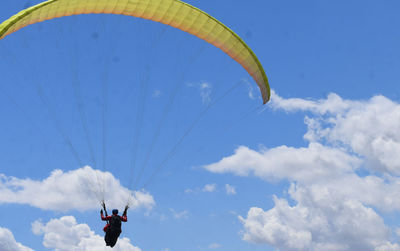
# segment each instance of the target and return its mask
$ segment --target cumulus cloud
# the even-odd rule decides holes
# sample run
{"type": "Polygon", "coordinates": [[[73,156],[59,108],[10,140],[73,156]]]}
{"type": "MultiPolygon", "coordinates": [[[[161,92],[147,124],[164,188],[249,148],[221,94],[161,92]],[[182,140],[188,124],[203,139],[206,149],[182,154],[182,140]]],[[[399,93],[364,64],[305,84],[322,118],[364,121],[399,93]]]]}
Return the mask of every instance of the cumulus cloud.
{"type": "Polygon", "coordinates": [[[312,112],[316,114],[324,114],[331,113],[331,114],[343,112],[349,109],[354,106],[357,102],[356,101],[344,100],[338,95],[333,93],[329,94],[326,99],[314,100],[309,100],[298,98],[293,98],[285,99],[277,95],[272,89],[271,94],[270,108],[277,110],[284,110],[288,112],[304,111],[308,111],[312,112]]]}
{"type": "Polygon", "coordinates": [[[155,204],[153,197],[147,191],[132,191],[122,186],[118,180],[110,173],[92,169],[90,166],[85,167],[67,172],[60,170],[54,170],[47,179],[41,180],[21,179],[14,177],[10,177],[0,174],[0,203],[6,203],[27,204],[34,207],[49,210],[64,211],[73,209],[80,210],[85,210],[98,208],[100,199],[105,198],[108,204],[114,207],[118,207],[123,208],[128,201],[132,209],[143,207],[150,210],[155,204]]]}
{"type": "Polygon", "coordinates": [[[301,184],[308,184],[310,191],[316,192],[323,191],[327,191],[356,199],[368,205],[376,207],[384,211],[400,210],[400,198],[397,193],[400,189],[400,179],[393,177],[380,177],[372,175],[361,177],[356,174],[357,169],[361,164],[361,160],[340,150],[325,147],[319,144],[310,144],[310,146],[305,148],[296,148],[280,147],[269,150],[264,150],[256,151],[243,146],[238,148],[233,155],[222,159],[222,161],[204,167],[208,170],[216,173],[233,173],[240,176],[247,176],[252,175],[265,179],[266,181],[286,179],[301,184]]]}
{"type": "MultiPolygon", "coordinates": [[[[52,219],[45,224],[40,221],[36,221],[32,223],[32,230],[35,235],[43,235],[43,244],[46,248],[50,248],[56,251],[68,251],[72,250],[81,251],[88,251],[92,250],[103,251],[110,250],[110,247],[105,246],[104,237],[94,233],[87,224],[78,224],[74,216],[64,216],[58,219],[52,219]]],[[[141,251],[141,249],[131,244],[129,239],[125,237],[119,239],[113,250],[141,251]]]]}
{"type": "Polygon", "coordinates": [[[272,104],[273,109],[281,109],[287,111],[299,111],[299,110],[312,112],[314,116],[310,118],[306,117],[305,121],[308,126],[308,131],[304,138],[310,141],[325,141],[329,144],[336,145],[343,145],[349,148],[353,152],[364,157],[366,161],[365,168],[396,175],[400,175],[400,104],[394,102],[383,96],[376,96],[364,101],[360,101],[344,100],[335,94],[330,94],[327,99],[316,101],[297,99],[284,99],[273,93],[272,104]]]}
{"type": "Polygon", "coordinates": [[[229,195],[234,195],[236,194],[236,190],[234,186],[227,184],[225,186],[226,193],[229,195]]]}
{"type": "Polygon", "coordinates": [[[15,240],[14,236],[10,230],[9,229],[0,227],[0,250],[5,251],[32,251],[34,250],[30,248],[23,245],[15,240]]]}
{"type": "MultiPolygon", "coordinates": [[[[239,217],[245,228],[243,239],[245,240],[260,243],[267,243],[285,250],[373,250],[376,248],[382,248],[386,246],[390,237],[390,232],[389,228],[385,226],[381,217],[373,210],[364,206],[359,201],[343,198],[344,201],[313,198],[309,197],[300,201],[296,206],[291,207],[286,200],[275,198],[275,207],[267,211],[254,207],[249,210],[247,218],[239,217]]],[[[309,196],[306,189],[303,188],[292,192],[302,194],[296,196],[309,196]]]]}
{"type": "Polygon", "coordinates": [[[207,170],[216,173],[233,173],[239,176],[248,176],[253,175],[270,181],[275,180],[279,180],[287,178],[291,180],[312,181],[317,179],[330,178],[334,175],[336,176],[342,172],[347,172],[351,171],[359,165],[360,161],[357,157],[351,156],[342,150],[323,146],[318,143],[311,143],[308,147],[298,148],[284,146],[268,149],[252,150],[245,146],[241,146],[236,149],[233,155],[224,158],[218,162],[203,167],[207,170]]]}
{"type": "Polygon", "coordinates": [[[382,217],[375,209],[382,213],[389,211],[400,210],[400,199],[398,195],[400,183],[400,105],[382,96],[376,96],[368,100],[345,100],[335,94],[329,94],[326,99],[310,100],[296,98],[284,99],[273,92],[270,108],[287,112],[305,112],[305,122],[308,129],[303,138],[309,142],[305,147],[278,146],[273,148],[251,149],[245,146],[238,147],[232,155],[224,158],[217,162],[204,166],[206,170],[216,173],[232,173],[239,176],[256,176],[268,181],[289,180],[292,184],[288,192],[294,206],[290,205],[288,200],[274,197],[275,206],[267,211],[258,207],[250,208],[246,217],[239,217],[244,226],[243,239],[252,242],[269,244],[283,250],[399,250],[399,244],[391,242],[394,230],[385,225],[382,217]]]}

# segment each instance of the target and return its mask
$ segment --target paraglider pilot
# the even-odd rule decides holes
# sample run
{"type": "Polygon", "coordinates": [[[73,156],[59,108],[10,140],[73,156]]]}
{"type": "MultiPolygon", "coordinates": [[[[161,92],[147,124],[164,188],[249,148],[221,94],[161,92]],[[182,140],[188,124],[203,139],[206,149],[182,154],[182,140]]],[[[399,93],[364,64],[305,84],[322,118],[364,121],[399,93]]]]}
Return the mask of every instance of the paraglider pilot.
{"type": "Polygon", "coordinates": [[[112,215],[108,217],[104,201],[102,204],[103,208],[100,212],[101,218],[103,221],[107,221],[107,223],[103,229],[105,233],[105,238],[106,246],[114,247],[122,230],[121,229],[121,222],[127,222],[127,211],[129,207],[127,206],[126,206],[122,216],[118,216],[118,212],[117,208],[112,210],[112,215]],[[104,217],[103,213],[103,209],[104,209],[105,215],[104,217]]]}

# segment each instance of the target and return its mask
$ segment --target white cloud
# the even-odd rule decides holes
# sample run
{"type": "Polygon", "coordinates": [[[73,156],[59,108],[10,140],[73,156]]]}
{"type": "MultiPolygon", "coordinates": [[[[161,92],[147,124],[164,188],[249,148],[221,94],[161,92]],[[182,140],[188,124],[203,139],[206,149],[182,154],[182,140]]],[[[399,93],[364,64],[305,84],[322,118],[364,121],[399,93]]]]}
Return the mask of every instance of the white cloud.
{"type": "Polygon", "coordinates": [[[217,188],[217,185],[215,184],[206,184],[202,189],[203,192],[215,192],[217,188]]]}
{"type": "MultiPolygon", "coordinates": [[[[184,192],[187,194],[191,194],[204,192],[207,193],[216,192],[217,190],[217,184],[213,183],[215,184],[207,184],[203,186],[205,187],[200,188],[198,187],[194,189],[186,189],[184,192]]],[[[234,195],[236,194],[236,190],[235,187],[229,184],[226,184],[225,186],[225,190],[226,194],[230,195],[234,195]]]]}
{"type": "Polygon", "coordinates": [[[175,210],[171,208],[169,209],[175,219],[187,219],[188,217],[189,212],[186,210],[179,212],[175,211],[175,210]]]}
{"type": "Polygon", "coordinates": [[[277,95],[272,89],[271,94],[270,108],[271,107],[274,109],[280,109],[284,110],[288,112],[305,111],[309,111],[317,114],[338,113],[345,111],[354,106],[357,102],[347,100],[343,100],[341,97],[336,94],[332,93],[328,95],[327,99],[323,99],[315,101],[311,100],[307,100],[299,98],[293,98],[285,99],[277,95]]]}
{"type": "Polygon", "coordinates": [[[190,83],[186,83],[186,86],[190,88],[195,88],[199,90],[200,91],[200,95],[203,105],[209,105],[211,102],[212,86],[211,84],[207,82],[196,83],[192,83],[188,82],[190,83]]]}
{"type": "Polygon", "coordinates": [[[383,96],[377,96],[365,101],[358,101],[344,100],[335,94],[330,94],[326,100],[313,101],[298,99],[284,99],[273,93],[272,103],[272,107],[276,109],[282,109],[286,111],[294,111],[298,110],[309,111],[313,113],[314,117],[310,118],[306,117],[306,122],[308,126],[308,131],[304,138],[310,141],[325,141],[330,144],[335,145],[344,145],[349,148],[354,152],[366,159],[365,167],[374,171],[387,172],[391,174],[400,175],[400,104],[394,102],[383,96]]]}
{"type": "Polygon", "coordinates": [[[149,209],[153,207],[155,203],[153,198],[147,191],[136,191],[132,192],[121,185],[119,181],[110,173],[92,169],[91,167],[87,166],[82,168],[68,172],[64,172],[60,170],[54,170],[49,177],[43,180],[19,179],[14,177],[10,177],[0,174],[0,203],[5,203],[28,204],[34,207],[50,210],[64,211],[73,209],[82,210],[94,209],[99,207],[99,201],[104,198],[110,207],[123,208],[128,201],[132,209],[143,207],[149,209]]]}
{"type": "MultiPolygon", "coordinates": [[[[93,250],[100,251],[106,251],[111,249],[105,245],[104,236],[96,235],[87,224],[79,224],[73,216],[64,216],[58,219],[53,219],[45,224],[40,221],[36,221],[32,223],[32,230],[35,235],[43,235],[43,245],[47,248],[51,248],[57,251],[89,251],[93,250]]],[[[140,251],[141,249],[131,244],[129,238],[123,237],[118,240],[116,246],[112,249],[115,250],[140,251]]]]}
{"type": "MultiPolygon", "coordinates": [[[[358,200],[368,205],[376,207],[384,211],[400,210],[400,199],[396,192],[400,190],[400,179],[389,174],[399,172],[394,165],[386,165],[386,168],[377,168],[382,166],[379,159],[388,154],[389,150],[377,155],[371,161],[371,155],[362,154],[361,146],[347,139],[355,135],[364,135],[357,137],[372,139],[377,132],[386,134],[387,142],[400,141],[400,133],[397,129],[400,125],[400,114],[400,105],[380,96],[375,97],[368,101],[346,101],[331,93],[326,100],[314,101],[291,99],[275,102],[275,106],[287,110],[293,110],[306,107],[318,115],[305,121],[308,123],[314,120],[309,127],[306,136],[312,134],[319,136],[306,138],[310,141],[309,146],[297,148],[285,146],[281,146],[269,149],[252,150],[244,146],[238,147],[233,155],[223,158],[218,162],[203,167],[212,172],[219,173],[233,173],[240,176],[246,176],[253,175],[269,181],[287,179],[291,181],[310,185],[315,190],[325,188],[358,200]],[[370,124],[370,116],[381,122],[373,124],[370,129],[364,129],[357,130],[353,128],[347,133],[337,131],[347,131],[340,128],[350,128],[342,124],[359,125],[370,124]],[[356,171],[364,169],[374,170],[378,175],[371,174],[363,177],[358,176],[356,171]],[[329,109],[331,116],[319,117],[320,113],[325,113],[329,109]],[[364,115],[370,113],[368,109],[375,111],[374,115],[364,115]],[[394,125],[393,117],[396,117],[397,126],[394,125]],[[357,123],[353,116],[359,118],[357,123]],[[386,120],[383,111],[386,111],[386,120]],[[393,170],[388,174],[387,170],[393,170]],[[384,121],[389,121],[385,125],[384,121]],[[388,135],[393,135],[392,139],[388,135]]],[[[374,145],[373,140],[362,140],[364,151],[374,145]]],[[[394,156],[400,156],[400,151],[396,152],[396,148],[391,148],[395,152],[394,156]]]]}
{"type": "Polygon", "coordinates": [[[242,80],[246,85],[248,88],[248,96],[250,99],[254,99],[259,96],[258,91],[257,93],[257,89],[256,91],[253,86],[254,86],[253,83],[250,82],[246,79],[242,79],[242,80]]]}
{"type": "Polygon", "coordinates": [[[0,250],[5,251],[32,251],[34,250],[30,248],[23,245],[15,240],[14,236],[10,230],[9,229],[0,227],[0,250]]]}
{"type": "Polygon", "coordinates": [[[208,105],[211,101],[211,96],[212,88],[211,84],[204,82],[200,84],[200,95],[202,99],[202,103],[206,105],[208,105]]]}
{"type": "Polygon", "coordinates": [[[209,245],[209,249],[216,249],[222,247],[222,245],[217,243],[213,243],[209,245]]]}
{"type": "Polygon", "coordinates": [[[236,194],[236,190],[234,186],[227,184],[225,186],[226,193],[229,195],[234,195],[236,194]]]}
{"type": "Polygon", "coordinates": [[[272,92],[271,108],[288,112],[306,111],[305,122],[308,128],[304,137],[308,142],[308,146],[300,147],[280,146],[268,149],[253,150],[245,146],[238,147],[232,155],[224,158],[203,168],[215,173],[232,173],[239,176],[257,176],[267,181],[278,180],[288,180],[292,182],[288,194],[295,203],[292,207],[286,199],[275,198],[275,206],[267,211],[257,207],[249,209],[247,217],[240,217],[244,226],[243,239],[251,242],[266,243],[283,250],[400,250],[400,245],[391,242],[394,230],[385,225],[382,217],[374,208],[379,208],[381,213],[400,209],[400,177],[400,105],[382,96],[375,96],[369,100],[361,101],[345,100],[335,94],[331,94],[325,99],[315,101],[295,98],[291,99],[284,99],[272,92]],[[359,176],[359,171],[365,174],[359,176]]]}
{"type": "Polygon", "coordinates": [[[185,189],[184,193],[189,194],[196,192],[195,191],[195,190],[188,188],[189,189],[185,189]]]}
{"type": "Polygon", "coordinates": [[[202,193],[207,193],[216,192],[217,190],[217,184],[213,183],[214,184],[207,184],[202,187],[198,187],[191,189],[192,188],[185,189],[184,193],[187,194],[198,194],[204,192],[202,193]]]}
{"type": "Polygon", "coordinates": [[[373,210],[364,206],[359,201],[342,198],[344,200],[311,197],[306,188],[300,188],[291,192],[297,194],[292,196],[302,197],[296,206],[290,206],[286,200],[275,198],[275,207],[267,211],[254,207],[250,209],[246,218],[240,217],[245,229],[243,236],[243,240],[259,243],[267,243],[283,250],[373,250],[387,245],[390,234],[389,228],[385,226],[381,217],[373,210]]]}
{"type": "Polygon", "coordinates": [[[359,166],[360,160],[356,157],[350,155],[342,150],[324,146],[318,143],[310,143],[309,147],[297,148],[282,146],[270,149],[262,149],[259,151],[253,150],[243,146],[238,147],[235,151],[233,155],[224,158],[218,162],[203,167],[207,170],[216,173],[233,173],[239,176],[246,176],[253,175],[262,178],[266,180],[287,179],[306,182],[315,180],[326,179],[330,179],[334,176],[336,177],[342,173],[350,172],[359,166]]]}
{"type": "Polygon", "coordinates": [[[397,193],[400,189],[400,178],[386,176],[385,178],[372,175],[362,177],[358,176],[355,172],[360,164],[361,160],[340,150],[325,147],[316,143],[312,143],[308,148],[297,148],[279,147],[274,149],[257,151],[244,147],[239,147],[232,156],[227,157],[218,162],[204,167],[209,171],[217,173],[233,173],[240,176],[246,176],[253,175],[264,179],[268,181],[275,180],[287,179],[293,182],[309,186],[310,191],[328,191],[332,193],[344,195],[348,197],[362,202],[368,205],[376,207],[384,211],[400,210],[400,198],[397,193]]]}

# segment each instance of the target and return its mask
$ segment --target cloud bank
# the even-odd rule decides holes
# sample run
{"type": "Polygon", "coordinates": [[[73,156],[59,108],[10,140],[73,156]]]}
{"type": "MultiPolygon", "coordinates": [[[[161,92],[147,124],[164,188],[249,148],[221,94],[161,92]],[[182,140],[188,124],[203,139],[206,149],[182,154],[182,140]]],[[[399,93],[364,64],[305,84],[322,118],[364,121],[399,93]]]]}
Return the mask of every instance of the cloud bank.
{"type": "Polygon", "coordinates": [[[400,210],[400,139],[400,105],[382,96],[376,96],[368,100],[345,100],[335,94],[329,94],[327,98],[315,101],[296,98],[286,100],[273,93],[270,108],[279,111],[305,113],[305,123],[308,129],[303,138],[309,143],[304,147],[278,146],[273,148],[251,149],[245,146],[238,147],[232,155],[224,158],[217,162],[204,166],[206,170],[216,173],[231,173],[242,177],[253,176],[269,181],[289,180],[291,184],[288,194],[295,205],[290,204],[287,199],[274,197],[275,206],[267,211],[258,207],[250,208],[246,217],[239,216],[244,228],[242,237],[245,241],[268,244],[282,250],[400,250],[400,245],[392,242],[395,230],[384,224],[383,213],[400,210]]]}
{"type": "Polygon", "coordinates": [[[6,203],[27,204],[31,206],[47,210],[64,211],[75,209],[80,211],[99,208],[99,202],[103,199],[112,207],[123,208],[129,200],[131,209],[143,208],[150,209],[156,204],[153,198],[147,191],[132,191],[122,186],[118,180],[110,173],[92,169],[90,166],[85,167],[67,172],[60,170],[54,170],[47,179],[41,180],[21,179],[0,174],[0,203],[6,203]]]}

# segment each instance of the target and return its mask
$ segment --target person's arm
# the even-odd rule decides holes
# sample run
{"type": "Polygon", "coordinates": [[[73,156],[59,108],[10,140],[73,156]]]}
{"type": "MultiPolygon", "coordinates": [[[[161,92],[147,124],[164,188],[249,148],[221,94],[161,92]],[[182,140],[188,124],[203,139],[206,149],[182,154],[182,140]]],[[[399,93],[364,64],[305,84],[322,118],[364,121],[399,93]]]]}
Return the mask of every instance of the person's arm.
{"type": "Polygon", "coordinates": [[[127,211],[129,207],[127,206],[126,206],[124,211],[122,217],[120,217],[121,221],[126,222],[127,222],[127,211]]]}
{"type": "Polygon", "coordinates": [[[123,222],[127,222],[127,216],[125,215],[121,216],[120,217],[121,221],[123,222]]]}
{"type": "Polygon", "coordinates": [[[103,210],[100,211],[101,219],[101,220],[106,221],[110,219],[110,216],[108,216],[104,217],[103,212],[103,210]]]}

